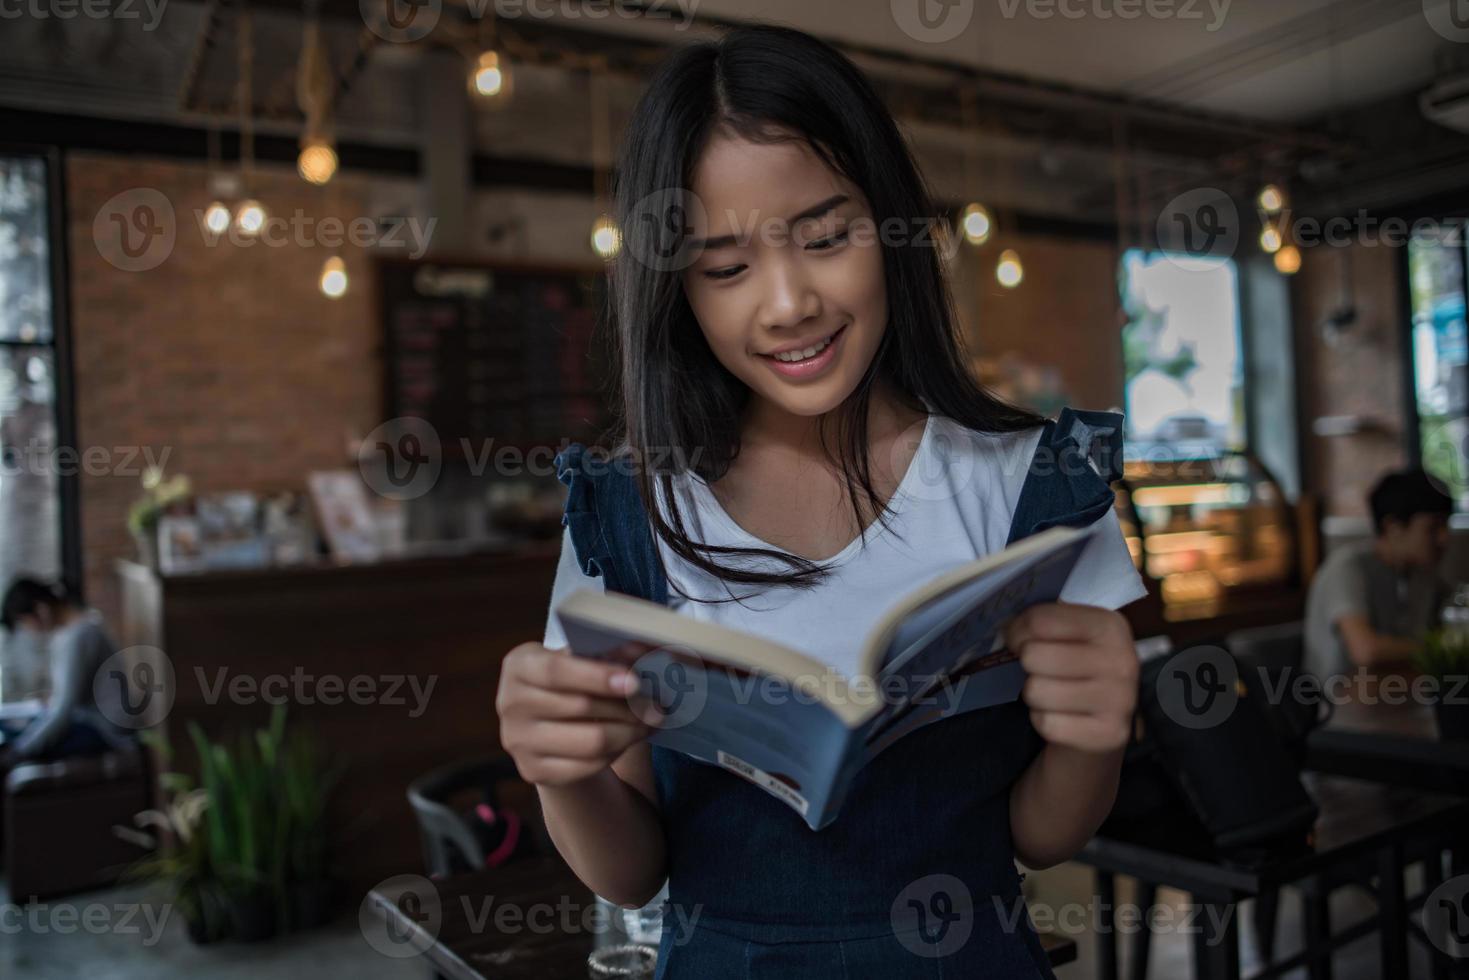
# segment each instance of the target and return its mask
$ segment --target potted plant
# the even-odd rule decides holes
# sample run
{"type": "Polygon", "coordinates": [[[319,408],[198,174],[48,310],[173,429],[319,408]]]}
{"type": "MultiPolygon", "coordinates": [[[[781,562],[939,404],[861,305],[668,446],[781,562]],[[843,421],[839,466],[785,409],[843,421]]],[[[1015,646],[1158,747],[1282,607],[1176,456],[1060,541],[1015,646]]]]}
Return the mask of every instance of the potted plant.
{"type": "Polygon", "coordinates": [[[163,515],[172,507],[188,499],[192,492],[190,478],[181,474],[165,480],[161,467],[149,466],[141,477],[144,493],[130,507],[127,518],[127,526],[138,547],[140,561],[149,568],[158,569],[158,524],[163,515]]]}
{"type": "Polygon", "coordinates": [[[1438,681],[1434,705],[1440,738],[1447,740],[1469,740],[1469,635],[1458,629],[1439,629],[1428,634],[1422,647],[1414,658],[1414,666],[1423,674],[1438,681]]]}
{"type": "MultiPolygon", "coordinates": [[[[162,882],[169,888],[169,900],[180,912],[185,922],[188,936],[196,943],[209,943],[221,938],[229,931],[221,884],[211,865],[203,818],[209,803],[208,794],[180,773],[166,772],[160,775],[160,785],[168,799],[163,808],[142,811],[134,817],[135,827],[115,827],[118,835],[146,849],[149,853],[126,870],[124,880],[142,880],[162,882]]],[[[146,731],[141,737],[151,742],[161,759],[166,761],[169,756],[167,742],[146,731]]]]}
{"type": "Polygon", "coordinates": [[[280,810],[288,826],[285,876],[290,929],[317,927],[329,920],[335,905],[335,884],[330,873],[326,820],[328,802],[341,773],[340,767],[326,767],[320,743],[298,732],[288,739],[280,751],[278,788],[281,800],[280,810]]]}
{"type": "Polygon", "coordinates": [[[278,931],[284,907],[283,871],[286,829],[276,810],[273,787],[275,754],[284,722],[284,711],[276,710],[270,727],[252,737],[241,736],[231,745],[211,742],[195,722],[188,728],[198,754],[201,784],[211,800],[206,813],[207,838],[211,862],[220,874],[234,938],[248,942],[269,938],[278,931]]]}

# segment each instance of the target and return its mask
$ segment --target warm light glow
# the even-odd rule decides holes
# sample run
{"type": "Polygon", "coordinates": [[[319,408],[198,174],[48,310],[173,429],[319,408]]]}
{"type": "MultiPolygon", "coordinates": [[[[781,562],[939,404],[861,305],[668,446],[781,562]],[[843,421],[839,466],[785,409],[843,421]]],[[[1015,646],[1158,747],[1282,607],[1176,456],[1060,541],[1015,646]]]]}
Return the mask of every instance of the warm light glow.
{"type": "Polygon", "coordinates": [[[1261,210],[1268,214],[1275,214],[1281,211],[1285,204],[1285,196],[1283,191],[1277,186],[1273,184],[1268,184],[1259,192],[1258,201],[1261,210]]]}
{"type": "Polygon", "coordinates": [[[1024,273],[1023,267],[1019,256],[1014,250],[1008,249],[1002,253],[996,269],[996,278],[1001,285],[1006,288],[1014,288],[1022,282],[1024,273]]]}
{"type": "Polygon", "coordinates": [[[263,227],[266,220],[266,211],[258,201],[251,199],[241,203],[236,213],[235,220],[236,227],[242,234],[253,236],[259,233],[263,227]]]}
{"type": "Polygon", "coordinates": [[[609,216],[604,214],[599,217],[594,224],[591,234],[591,244],[594,251],[605,260],[613,258],[619,253],[621,246],[621,234],[615,223],[609,216]]]}
{"type": "Polygon", "coordinates": [[[1283,241],[1280,231],[1273,223],[1267,223],[1260,234],[1260,246],[1267,253],[1276,253],[1282,248],[1283,241]]]}
{"type": "Polygon", "coordinates": [[[314,139],[307,142],[302,148],[298,158],[298,172],[303,179],[317,185],[324,185],[330,181],[338,168],[338,157],[329,141],[321,139],[314,139]]]}
{"type": "Polygon", "coordinates": [[[498,52],[488,51],[481,54],[476,63],[473,74],[473,88],[476,93],[485,97],[493,97],[499,95],[503,89],[505,81],[505,72],[501,65],[498,52]]]}
{"type": "Polygon", "coordinates": [[[324,263],[320,279],[320,290],[329,298],[339,298],[347,292],[349,281],[344,262],[340,257],[332,256],[324,263]]]}
{"type": "Polygon", "coordinates": [[[979,245],[987,241],[990,236],[993,225],[992,217],[989,212],[982,204],[976,202],[968,205],[962,215],[961,224],[966,240],[972,244],[979,245]]]}
{"type": "Polygon", "coordinates": [[[230,213],[227,207],[221,201],[213,201],[206,210],[204,217],[206,228],[215,235],[223,234],[228,228],[231,220],[230,213]]]}
{"type": "Polygon", "coordinates": [[[1285,276],[1293,275],[1300,270],[1302,261],[1301,253],[1295,245],[1287,245],[1280,249],[1274,256],[1274,262],[1276,270],[1285,276]]]}

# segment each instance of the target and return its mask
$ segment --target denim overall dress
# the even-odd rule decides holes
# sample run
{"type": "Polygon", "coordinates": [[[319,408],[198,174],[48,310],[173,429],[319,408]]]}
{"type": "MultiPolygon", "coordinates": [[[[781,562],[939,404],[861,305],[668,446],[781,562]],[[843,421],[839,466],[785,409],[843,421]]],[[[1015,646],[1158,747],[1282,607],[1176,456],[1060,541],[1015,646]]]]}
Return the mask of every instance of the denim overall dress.
{"type": "MultiPolygon", "coordinates": [[[[1044,745],[1020,701],[956,716],[914,731],[883,751],[857,775],[837,820],[815,832],[782,802],[736,774],[660,747],[652,747],[652,760],[667,845],[669,882],[656,980],[808,980],[940,978],[1054,978],[1047,958],[1026,914],[1013,855],[1009,814],[1009,789],[1044,745]]],[[[591,456],[574,443],[556,457],[558,478],[569,487],[564,518],[583,572],[604,577],[606,589],[668,604],[668,591],[647,517],[626,457],[591,456]]],[[[1066,409],[1043,429],[1008,532],[1012,542],[1052,526],[1088,527],[1114,504],[1110,483],[1121,476],[1121,415],[1066,409]]]]}

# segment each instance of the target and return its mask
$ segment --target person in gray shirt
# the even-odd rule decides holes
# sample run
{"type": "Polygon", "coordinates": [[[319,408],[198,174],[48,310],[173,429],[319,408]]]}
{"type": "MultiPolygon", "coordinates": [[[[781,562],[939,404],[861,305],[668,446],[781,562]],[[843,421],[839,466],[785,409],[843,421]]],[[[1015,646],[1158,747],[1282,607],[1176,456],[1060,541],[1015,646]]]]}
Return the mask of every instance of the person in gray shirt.
{"type": "Polygon", "coordinates": [[[95,754],[129,741],[131,733],[113,721],[121,707],[121,692],[106,684],[93,684],[100,666],[117,651],[96,611],[70,601],[61,587],[29,578],[16,579],[0,602],[0,622],[13,637],[21,630],[34,635],[47,648],[51,678],[50,693],[42,713],[0,751],[0,765],[7,768],[23,761],[48,761],[68,756],[95,754]]]}
{"type": "Polygon", "coordinates": [[[1305,621],[1305,668],[1323,679],[1361,669],[1376,672],[1402,672],[1422,643],[1423,635],[1436,626],[1448,588],[1437,572],[1448,545],[1448,519],[1453,510],[1452,500],[1419,468],[1387,474],[1373,489],[1369,498],[1375,533],[1373,541],[1335,549],[1322,565],[1310,586],[1305,621]]]}

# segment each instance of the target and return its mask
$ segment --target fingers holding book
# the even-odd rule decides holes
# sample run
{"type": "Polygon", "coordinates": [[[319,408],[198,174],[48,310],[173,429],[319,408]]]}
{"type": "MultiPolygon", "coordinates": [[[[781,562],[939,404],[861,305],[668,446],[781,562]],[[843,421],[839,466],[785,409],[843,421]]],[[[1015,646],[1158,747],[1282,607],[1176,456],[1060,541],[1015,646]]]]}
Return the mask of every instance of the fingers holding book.
{"type": "MultiPolygon", "coordinates": [[[[523,643],[504,657],[495,706],[501,722],[500,741],[515,762],[522,776],[534,784],[561,785],[591,776],[610,766],[626,749],[646,738],[658,716],[638,694],[638,677],[620,662],[605,662],[573,657],[566,650],[548,648],[538,643],[523,643]]],[[[618,659],[636,655],[631,651],[620,651],[618,659]]]]}
{"type": "Polygon", "coordinates": [[[1005,630],[1006,644],[1016,653],[1028,676],[1021,693],[1038,733],[1050,743],[1097,753],[1111,752],[1123,746],[1130,736],[1137,693],[1138,663],[1127,621],[1115,612],[1093,607],[1063,603],[1047,603],[1031,607],[1012,621],[1005,630]]]}

